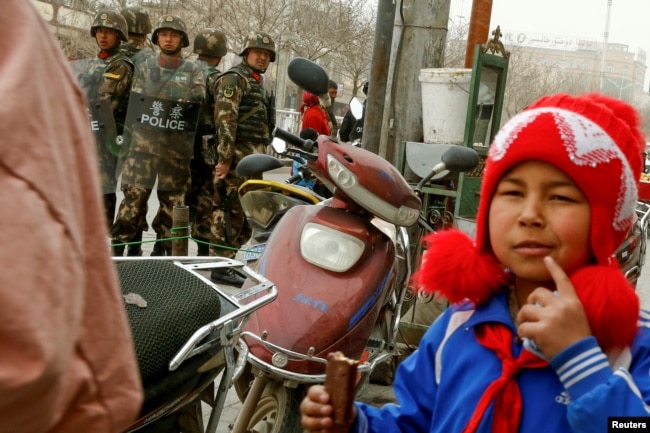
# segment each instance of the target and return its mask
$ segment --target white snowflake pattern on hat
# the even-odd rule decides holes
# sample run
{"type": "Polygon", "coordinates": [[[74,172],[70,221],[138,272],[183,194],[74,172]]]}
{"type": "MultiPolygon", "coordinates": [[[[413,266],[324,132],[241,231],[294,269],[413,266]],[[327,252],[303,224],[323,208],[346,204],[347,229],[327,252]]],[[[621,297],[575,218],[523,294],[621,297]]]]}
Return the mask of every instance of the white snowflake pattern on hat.
{"type": "Polygon", "coordinates": [[[621,161],[622,170],[621,179],[613,223],[614,228],[620,231],[628,228],[630,223],[634,216],[637,196],[636,180],[629,162],[622,151],[602,127],[586,117],[569,110],[551,107],[540,107],[521,112],[506,123],[496,136],[489,150],[489,157],[495,161],[501,160],[507,153],[511,145],[517,140],[519,133],[536,120],[540,115],[548,113],[552,114],[570,160],[578,166],[589,166],[595,168],[600,164],[606,164],[615,159],[621,161]]]}

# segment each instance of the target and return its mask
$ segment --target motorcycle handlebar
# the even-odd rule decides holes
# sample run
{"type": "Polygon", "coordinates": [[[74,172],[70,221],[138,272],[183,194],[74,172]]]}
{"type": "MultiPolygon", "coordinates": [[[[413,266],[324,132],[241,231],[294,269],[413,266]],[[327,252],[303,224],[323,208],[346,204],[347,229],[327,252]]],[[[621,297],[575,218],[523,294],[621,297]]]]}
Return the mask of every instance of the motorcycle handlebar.
{"type": "Polygon", "coordinates": [[[302,179],[302,175],[300,174],[295,174],[287,179],[285,182],[288,184],[293,184],[297,183],[302,179]]]}
{"type": "Polygon", "coordinates": [[[296,147],[302,149],[305,143],[305,140],[289,132],[282,129],[276,127],[274,130],[273,135],[296,147]]]}
{"type": "Polygon", "coordinates": [[[307,139],[303,139],[300,137],[295,135],[288,131],[276,127],[273,131],[273,136],[278,138],[303,151],[311,153],[314,150],[315,142],[311,140],[307,139]]]}

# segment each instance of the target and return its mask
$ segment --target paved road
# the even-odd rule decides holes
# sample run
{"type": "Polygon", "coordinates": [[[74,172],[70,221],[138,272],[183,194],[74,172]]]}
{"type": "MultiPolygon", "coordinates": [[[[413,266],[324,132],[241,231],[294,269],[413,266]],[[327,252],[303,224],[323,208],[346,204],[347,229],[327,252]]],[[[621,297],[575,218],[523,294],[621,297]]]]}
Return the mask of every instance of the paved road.
{"type": "MultiPolygon", "coordinates": [[[[218,433],[229,433],[230,427],[235,421],[241,405],[233,388],[228,393],[224,410],[217,429],[218,433]]],[[[360,399],[371,404],[380,405],[394,401],[394,397],[391,386],[385,386],[370,384],[366,389],[360,399]]],[[[643,268],[637,287],[642,305],[645,309],[650,309],[650,265],[643,268]]],[[[288,168],[283,168],[266,174],[264,178],[282,181],[288,177],[288,168]]],[[[154,192],[149,204],[148,220],[152,221],[157,209],[157,202],[154,192]]],[[[143,241],[155,240],[155,233],[151,230],[143,234],[143,241]]],[[[143,245],[144,254],[148,255],[153,247],[153,243],[143,245]]],[[[190,255],[196,254],[196,245],[190,241],[189,250],[190,255]]]]}

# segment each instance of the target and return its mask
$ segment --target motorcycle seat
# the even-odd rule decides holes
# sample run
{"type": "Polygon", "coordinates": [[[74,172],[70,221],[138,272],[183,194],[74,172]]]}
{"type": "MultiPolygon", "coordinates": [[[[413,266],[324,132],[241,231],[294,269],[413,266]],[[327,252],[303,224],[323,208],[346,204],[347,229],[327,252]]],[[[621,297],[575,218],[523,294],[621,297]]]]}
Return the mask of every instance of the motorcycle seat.
{"type": "MultiPolygon", "coordinates": [[[[122,261],[116,264],[123,296],[134,292],[147,302],[143,307],[126,302],[126,308],[145,394],[147,389],[163,381],[168,381],[171,375],[183,374],[184,363],[174,372],[169,372],[169,364],[172,358],[197,329],[219,318],[221,313],[221,294],[209,284],[186,270],[169,261],[158,260],[122,261]]],[[[194,363],[188,362],[188,366],[194,363]]]]}

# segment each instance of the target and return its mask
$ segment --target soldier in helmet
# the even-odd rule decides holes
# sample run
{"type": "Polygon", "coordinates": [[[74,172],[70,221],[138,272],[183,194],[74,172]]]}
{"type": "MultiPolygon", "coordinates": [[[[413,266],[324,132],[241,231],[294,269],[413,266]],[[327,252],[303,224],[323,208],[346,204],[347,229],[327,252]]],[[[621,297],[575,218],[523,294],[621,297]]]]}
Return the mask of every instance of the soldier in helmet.
{"type": "Polygon", "coordinates": [[[128,26],[128,41],[123,44],[123,49],[128,56],[137,62],[155,56],[155,52],[151,43],[146,36],[153,30],[148,12],[143,7],[136,6],[122,8],[121,13],[124,17],[128,26]]]}
{"type": "Polygon", "coordinates": [[[147,203],[155,184],[160,206],[152,224],[158,238],[151,255],[171,255],[171,242],[162,240],[172,237],[172,211],[175,206],[184,205],[186,192],[190,179],[190,162],[193,157],[193,147],[200,107],[205,95],[205,85],[202,70],[197,64],[181,57],[181,49],[190,46],[185,24],[181,18],[173,15],[166,15],[161,17],[152,34],[152,42],[160,48],[160,54],[137,64],[130,96],[124,137],[128,152],[125,156],[122,171],[122,188],[124,198],[120,205],[117,217],[111,229],[114,254],[120,256],[124,251],[124,243],[132,241],[139,232],[147,230],[147,203]]]}
{"type": "MultiPolygon", "coordinates": [[[[189,208],[192,237],[197,240],[198,256],[209,256],[209,244],[213,194],[213,173],[216,162],[214,158],[214,151],[207,155],[208,165],[203,149],[203,139],[213,142],[215,133],[214,115],[215,89],[216,77],[222,73],[216,68],[227,52],[227,37],[222,31],[212,28],[207,28],[196,35],[193,45],[193,52],[198,55],[197,63],[202,67],[206,83],[206,97],[202,106],[194,144],[194,157],[191,163],[191,185],[186,198],[186,203],[189,208]]],[[[213,150],[214,145],[210,145],[213,150]]]]}
{"type": "MultiPolygon", "coordinates": [[[[120,12],[127,22],[128,28],[128,41],[122,44],[122,49],[127,56],[135,63],[139,63],[145,61],[149,58],[155,57],[156,53],[150,40],[147,39],[147,35],[152,32],[152,24],[147,10],[138,6],[124,7],[120,12]]],[[[132,244],[127,246],[127,256],[139,256],[143,253],[141,249],[142,233],[140,230],[131,240],[132,244]]],[[[144,220],[141,225],[148,225],[144,220]]]]}
{"type": "Polygon", "coordinates": [[[78,64],[77,77],[85,91],[89,106],[90,125],[95,135],[102,186],[105,213],[108,227],[112,225],[115,216],[117,177],[117,154],[112,142],[121,131],[120,126],[124,123],[134,67],[132,62],[121,50],[121,43],[127,40],[127,24],[122,15],[116,11],[105,9],[97,12],[90,29],[90,35],[94,37],[100,50],[95,58],[78,64]]]}
{"type": "MultiPolygon", "coordinates": [[[[234,257],[238,248],[247,241],[251,234],[239,201],[238,188],[247,178],[236,178],[234,170],[239,160],[248,154],[263,153],[270,140],[272,113],[267,92],[263,84],[263,75],[270,63],[276,60],[275,42],[268,34],[260,31],[253,31],[247,37],[241,52],[242,62],[235,66],[218,78],[216,87],[215,114],[215,124],[217,128],[217,153],[215,169],[215,190],[212,220],[212,233],[211,242],[224,248],[210,246],[210,255],[234,257]]],[[[229,283],[236,283],[240,280],[234,275],[218,270],[212,276],[214,280],[229,283]]]]}

